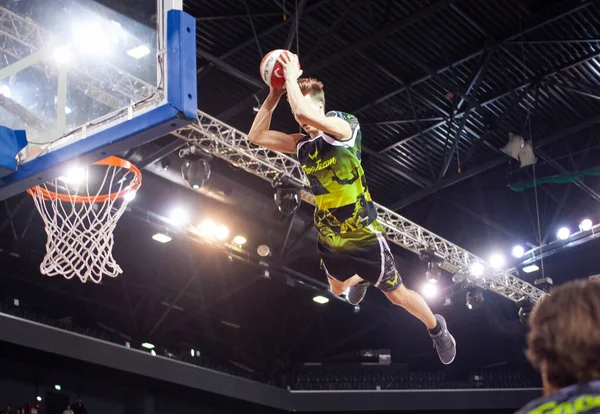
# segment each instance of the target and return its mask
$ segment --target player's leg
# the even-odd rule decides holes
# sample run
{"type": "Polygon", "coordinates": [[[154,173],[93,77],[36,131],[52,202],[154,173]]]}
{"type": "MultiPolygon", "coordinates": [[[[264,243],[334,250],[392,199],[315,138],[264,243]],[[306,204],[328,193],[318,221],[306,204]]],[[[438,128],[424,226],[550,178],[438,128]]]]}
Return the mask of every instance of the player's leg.
{"type": "Polygon", "coordinates": [[[423,322],[430,331],[434,330],[436,328],[437,322],[436,318],[430,308],[424,300],[418,293],[407,288],[400,282],[397,288],[391,291],[384,291],[384,293],[392,303],[402,307],[423,322]]]}
{"type": "Polygon", "coordinates": [[[349,288],[363,281],[364,280],[357,275],[352,276],[348,279],[344,281],[337,280],[332,276],[328,274],[327,277],[330,287],[331,291],[334,295],[338,296],[342,294],[349,288]]]}

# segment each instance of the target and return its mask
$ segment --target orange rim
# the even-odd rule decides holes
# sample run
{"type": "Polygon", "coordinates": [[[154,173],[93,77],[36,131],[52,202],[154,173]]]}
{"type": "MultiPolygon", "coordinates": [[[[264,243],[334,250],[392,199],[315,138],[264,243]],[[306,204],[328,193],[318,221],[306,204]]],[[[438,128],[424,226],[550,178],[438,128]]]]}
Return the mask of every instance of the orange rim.
{"type": "Polygon", "coordinates": [[[137,191],[141,185],[142,181],[142,174],[138,168],[128,161],[114,156],[110,156],[93,164],[98,165],[117,167],[125,169],[135,174],[131,184],[126,188],[118,192],[94,196],[77,196],[58,193],[38,185],[27,190],[27,192],[34,197],[46,200],[60,200],[66,202],[85,203],[104,202],[108,200],[112,201],[122,197],[126,194],[132,191],[137,191]]]}

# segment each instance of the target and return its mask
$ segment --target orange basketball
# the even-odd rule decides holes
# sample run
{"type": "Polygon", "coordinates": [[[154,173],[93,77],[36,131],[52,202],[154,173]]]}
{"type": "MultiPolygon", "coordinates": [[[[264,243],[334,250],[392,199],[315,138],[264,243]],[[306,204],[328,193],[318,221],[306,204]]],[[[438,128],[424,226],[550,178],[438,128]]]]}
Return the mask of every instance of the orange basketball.
{"type": "MultiPolygon", "coordinates": [[[[285,85],[285,79],[282,65],[278,61],[278,60],[282,53],[292,53],[282,49],[278,49],[270,52],[263,58],[260,67],[261,77],[266,84],[274,89],[282,89],[285,85]]],[[[299,62],[298,65],[300,67],[299,62]]]]}

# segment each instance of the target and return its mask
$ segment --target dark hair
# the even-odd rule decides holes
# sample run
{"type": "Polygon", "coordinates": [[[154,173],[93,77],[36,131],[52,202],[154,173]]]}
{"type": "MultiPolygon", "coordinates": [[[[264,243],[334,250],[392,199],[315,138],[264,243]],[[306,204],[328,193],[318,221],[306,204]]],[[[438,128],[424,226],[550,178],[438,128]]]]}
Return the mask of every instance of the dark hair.
{"type": "Polygon", "coordinates": [[[324,87],[322,82],[316,79],[312,78],[298,78],[298,84],[302,93],[304,96],[308,95],[314,100],[318,102],[323,102],[323,105],[325,105],[324,87]]]}
{"type": "Polygon", "coordinates": [[[526,356],[537,369],[543,361],[547,367],[547,380],[552,386],[562,388],[570,385],[585,383],[595,379],[600,379],[600,282],[588,280],[578,280],[566,283],[555,289],[534,307],[529,323],[530,329],[527,340],[526,356]]]}

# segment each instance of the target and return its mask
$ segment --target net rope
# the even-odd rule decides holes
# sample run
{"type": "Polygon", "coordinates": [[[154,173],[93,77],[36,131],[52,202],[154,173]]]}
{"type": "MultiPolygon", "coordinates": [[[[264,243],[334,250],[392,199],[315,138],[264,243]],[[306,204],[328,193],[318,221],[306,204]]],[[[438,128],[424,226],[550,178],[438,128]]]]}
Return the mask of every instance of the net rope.
{"type": "Polygon", "coordinates": [[[33,197],[36,207],[43,219],[47,236],[46,254],[40,266],[41,273],[50,277],[60,275],[69,280],[76,276],[85,284],[88,280],[99,284],[104,276],[115,277],[122,273],[122,269],[116,262],[112,254],[114,243],[113,232],[128,203],[127,197],[117,197],[116,194],[126,194],[135,191],[140,183],[138,175],[134,171],[111,165],[106,167],[106,173],[100,183],[95,191],[90,190],[89,167],[85,167],[85,174],[80,184],[70,184],[63,178],[58,178],[31,189],[30,193],[33,197]],[[82,195],[87,201],[81,202],[82,195]]]}

